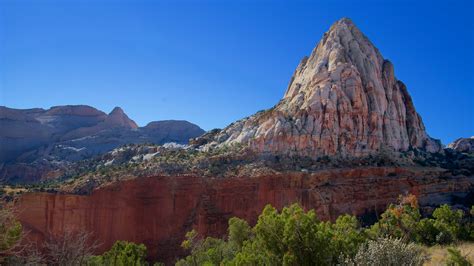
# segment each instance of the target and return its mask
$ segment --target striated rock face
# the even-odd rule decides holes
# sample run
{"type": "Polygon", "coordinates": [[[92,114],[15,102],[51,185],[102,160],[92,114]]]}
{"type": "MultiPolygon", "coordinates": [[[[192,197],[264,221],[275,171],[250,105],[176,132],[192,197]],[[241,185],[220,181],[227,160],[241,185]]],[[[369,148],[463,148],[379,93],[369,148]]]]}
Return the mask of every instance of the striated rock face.
{"type": "Polygon", "coordinates": [[[385,148],[397,151],[405,151],[411,148],[418,148],[433,152],[439,151],[441,147],[439,142],[432,139],[427,135],[421,118],[417,113],[407,89],[403,83],[395,78],[393,65],[381,55],[374,46],[349,19],[344,18],[336,22],[324,36],[310,56],[303,59],[294,73],[283,99],[273,108],[244,119],[229,126],[217,134],[204,148],[239,143],[249,144],[253,149],[260,152],[291,153],[314,157],[326,155],[361,156],[376,152],[385,148]]]}
{"type": "Polygon", "coordinates": [[[79,105],[77,106],[59,106],[53,107],[48,110],[40,109],[15,109],[4,107],[0,107],[0,162],[7,162],[15,159],[19,156],[28,151],[58,140],[58,137],[63,135],[78,128],[85,127],[89,127],[97,124],[107,118],[106,114],[92,107],[79,105]]]}
{"type": "Polygon", "coordinates": [[[454,142],[447,145],[447,149],[448,148],[461,152],[470,153],[474,153],[474,136],[473,136],[469,138],[460,138],[455,141],[454,142]]]}
{"type": "Polygon", "coordinates": [[[452,202],[455,196],[464,197],[474,186],[474,176],[454,175],[439,169],[421,168],[408,169],[392,167],[366,168],[331,170],[314,173],[293,172],[249,178],[204,178],[191,176],[145,177],[117,183],[96,190],[86,196],[62,194],[34,193],[24,194],[18,201],[19,218],[26,229],[30,231],[29,238],[40,241],[50,234],[60,234],[67,230],[85,230],[90,232],[103,244],[98,252],[109,249],[116,240],[128,240],[147,245],[150,257],[171,263],[174,259],[183,254],[180,244],[184,239],[184,234],[193,228],[203,235],[221,236],[226,232],[228,218],[235,216],[243,218],[254,224],[264,206],[269,203],[278,208],[298,202],[308,209],[315,209],[321,219],[334,219],[342,213],[361,215],[372,212],[379,213],[386,208],[388,203],[395,202],[400,194],[412,193],[418,196],[422,205],[436,204],[452,202]]]}

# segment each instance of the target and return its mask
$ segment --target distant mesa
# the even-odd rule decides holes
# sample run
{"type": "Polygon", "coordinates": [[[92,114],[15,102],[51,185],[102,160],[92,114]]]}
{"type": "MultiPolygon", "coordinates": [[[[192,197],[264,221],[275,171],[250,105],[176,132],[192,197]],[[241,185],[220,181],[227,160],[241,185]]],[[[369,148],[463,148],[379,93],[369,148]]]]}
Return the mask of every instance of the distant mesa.
{"type": "Polygon", "coordinates": [[[63,163],[91,158],[109,151],[124,144],[145,143],[163,144],[169,142],[175,142],[179,144],[187,144],[189,139],[197,137],[205,132],[198,126],[186,121],[176,121],[172,120],[151,122],[145,127],[140,128],[133,120],[128,117],[120,107],[116,107],[108,114],[87,105],[67,105],[65,106],[54,106],[47,110],[38,108],[30,109],[16,109],[0,106],[0,164],[0,180],[14,180],[18,182],[29,181],[33,182],[44,177],[42,175],[55,168],[51,163],[44,163],[50,161],[63,163]]]}

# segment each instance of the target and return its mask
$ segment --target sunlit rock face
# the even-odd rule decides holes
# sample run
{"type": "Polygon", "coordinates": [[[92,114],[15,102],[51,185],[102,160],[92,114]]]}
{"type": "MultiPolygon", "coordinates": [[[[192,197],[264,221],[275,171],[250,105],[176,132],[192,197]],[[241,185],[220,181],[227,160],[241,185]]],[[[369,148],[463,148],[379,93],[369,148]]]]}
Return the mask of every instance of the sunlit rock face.
{"type": "Polygon", "coordinates": [[[474,136],[469,137],[471,138],[460,138],[455,141],[454,142],[447,145],[447,149],[448,148],[461,152],[470,153],[474,153],[474,136]]]}
{"type": "Polygon", "coordinates": [[[433,152],[439,151],[440,143],[427,135],[421,118],[416,111],[406,86],[395,78],[393,65],[382,57],[380,53],[361,31],[348,19],[344,18],[332,25],[309,57],[303,58],[293,75],[283,99],[272,109],[261,112],[232,124],[217,134],[203,148],[239,143],[248,144],[255,150],[261,152],[286,153],[317,157],[325,155],[362,156],[388,148],[397,151],[405,151],[411,148],[418,148],[433,152]]]}
{"type": "Polygon", "coordinates": [[[97,253],[107,251],[117,239],[146,244],[149,257],[172,265],[176,258],[184,256],[186,252],[180,246],[186,232],[195,229],[203,236],[221,237],[226,233],[228,219],[235,216],[245,219],[252,225],[256,223],[258,216],[267,203],[279,209],[293,203],[298,203],[307,209],[314,209],[321,220],[333,220],[343,213],[362,215],[370,213],[381,213],[389,203],[395,202],[400,194],[412,193],[418,197],[421,205],[448,203],[456,196],[461,198],[468,194],[474,184],[474,176],[453,175],[442,169],[427,168],[368,167],[353,169],[336,169],[314,173],[290,172],[266,176],[233,178],[206,178],[195,176],[144,177],[115,183],[109,186],[94,190],[90,195],[78,195],[51,193],[28,193],[23,195],[17,203],[19,218],[28,233],[29,242],[36,240],[40,243],[53,235],[62,235],[66,231],[82,231],[91,232],[95,240],[102,244],[97,253]]]}

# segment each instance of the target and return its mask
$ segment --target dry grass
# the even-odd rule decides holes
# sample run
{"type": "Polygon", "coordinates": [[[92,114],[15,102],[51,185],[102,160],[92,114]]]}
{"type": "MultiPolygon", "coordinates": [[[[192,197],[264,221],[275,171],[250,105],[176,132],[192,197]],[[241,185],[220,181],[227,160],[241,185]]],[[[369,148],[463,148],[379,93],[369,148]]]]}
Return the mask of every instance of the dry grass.
{"type": "MultiPolygon", "coordinates": [[[[426,261],[424,265],[436,266],[441,265],[445,265],[445,261],[447,257],[448,252],[447,251],[448,246],[434,246],[426,249],[428,254],[430,257],[427,262],[426,261]]],[[[474,243],[461,243],[455,246],[458,248],[464,256],[468,256],[466,257],[473,263],[474,263],[474,243]]]]}
{"type": "Polygon", "coordinates": [[[16,194],[25,192],[28,190],[25,188],[15,188],[8,186],[3,186],[5,187],[0,187],[0,189],[2,189],[5,194],[16,194]]]}

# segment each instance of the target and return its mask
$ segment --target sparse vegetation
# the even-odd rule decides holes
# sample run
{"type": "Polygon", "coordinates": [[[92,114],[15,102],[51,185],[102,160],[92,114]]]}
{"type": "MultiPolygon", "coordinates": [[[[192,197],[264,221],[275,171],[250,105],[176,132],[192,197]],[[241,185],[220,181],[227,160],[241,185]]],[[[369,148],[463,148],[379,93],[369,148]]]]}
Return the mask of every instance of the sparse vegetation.
{"type": "Polygon", "coordinates": [[[146,261],[147,249],[145,245],[141,244],[137,244],[125,241],[117,241],[110,250],[106,252],[101,255],[95,256],[91,256],[86,264],[93,266],[106,265],[125,266],[132,265],[136,266],[147,265],[149,264],[146,261]]]}
{"type": "Polygon", "coordinates": [[[5,205],[0,205],[0,265],[5,258],[11,256],[15,256],[19,253],[20,245],[21,240],[23,236],[23,232],[21,224],[17,220],[13,212],[12,206],[5,205]]]}
{"type": "MultiPolygon", "coordinates": [[[[306,211],[296,203],[279,211],[269,205],[264,208],[255,226],[251,227],[246,221],[236,217],[229,219],[228,235],[222,238],[204,237],[193,230],[187,233],[181,247],[190,252],[188,256],[176,262],[177,265],[407,265],[435,264],[458,265],[470,265],[474,251],[473,242],[459,244],[458,240],[472,241],[472,209],[468,213],[443,205],[435,209],[430,217],[421,217],[416,197],[410,195],[400,198],[399,203],[390,205],[375,224],[364,228],[355,216],[343,215],[333,222],[319,220],[314,210],[306,211]],[[443,246],[439,244],[448,244],[454,246],[443,246]]],[[[146,260],[147,250],[145,245],[118,240],[109,250],[101,255],[92,255],[98,246],[92,239],[90,234],[79,232],[53,236],[44,243],[43,251],[20,245],[23,234],[21,226],[16,220],[10,209],[2,208],[1,213],[0,239],[1,259],[5,265],[32,264],[69,265],[149,265],[146,260]]]]}
{"type": "Polygon", "coordinates": [[[360,247],[353,259],[347,258],[340,264],[345,265],[370,266],[377,265],[384,266],[413,265],[413,266],[422,265],[426,258],[421,247],[416,245],[413,243],[408,243],[396,238],[379,238],[375,240],[368,240],[368,242],[360,247]]]}
{"type": "MultiPolygon", "coordinates": [[[[96,158],[80,161],[70,164],[62,169],[63,173],[60,177],[46,180],[36,184],[26,184],[21,186],[29,191],[51,192],[64,191],[69,193],[88,194],[95,188],[113,182],[146,176],[193,175],[207,177],[221,177],[221,178],[291,171],[315,172],[324,169],[339,168],[376,167],[395,167],[399,166],[410,167],[440,167],[446,169],[443,178],[455,178],[460,175],[469,175],[474,173],[474,156],[457,152],[449,149],[434,154],[415,149],[404,152],[395,152],[387,148],[382,148],[378,153],[360,157],[324,156],[315,158],[307,156],[299,155],[264,153],[255,153],[249,146],[241,144],[223,145],[205,150],[199,149],[199,145],[192,145],[186,148],[168,148],[151,144],[128,144],[96,158]]],[[[390,177],[397,177],[397,173],[388,173],[390,177]]],[[[4,194],[13,197],[20,193],[4,194]]],[[[215,130],[211,135],[220,132],[215,130]]]]}
{"type": "Polygon", "coordinates": [[[448,253],[448,256],[446,260],[446,265],[449,266],[470,266],[473,264],[466,258],[467,257],[462,255],[460,250],[456,248],[449,248],[447,249],[448,253]]]}
{"type": "MultiPolygon", "coordinates": [[[[418,206],[416,196],[401,197],[398,204],[390,206],[381,216],[380,220],[372,226],[364,228],[359,223],[356,217],[348,215],[341,216],[333,223],[320,221],[313,210],[305,212],[297,203],[285,208],[280,212],[268,205],[259,217],[257,224],[252,228],[244,221],[237,218],[229,220],[228,238],[217,239],[208,237],[204,239],[194,231],[188,233],[182,247],[190,251],[190,255],[179,261],[176,265],[318,265],[421,265],[430,258],[429,253],[423,248],[423,244],[428,245],[443,243],[455,244],[458,239],[467,238],[466,231],[461,230],[468,222],[462,219],[464,213],[459,210],[454,210],[446,205],[442,205],[433,212],[433,217],[422,218],[418,206]],[[432,243],[421,236],[427,233],[425,223],[432,224],[435,231],[432,243]],[[450,237],[438,237],[448,233],[450,237]]],[[[461,256],[459,252],[449,251],[451,257],[446,263],[453,261],[460,262],[465,255],[461,256]]],[[[467,265],[465,264],[449,264],[453,265],[467,265]]]]}
{"type": "Polygon", "coordinates": [[[79,231],[72,231],[66,230],[65,233],[53,235],[45,242],[44,246],[45,250],[44,251],[45,257],[44,262],[50,265],[85,265],[89,259],[97,249],[98,245],[97,243],[93,241],[90,233],[79,231]]]}
{"type": "Polygon", "coordinates": [[[474,263],[474,242],[464,242],[462,243],[458,243],[453,246],[448,246],[436,245],[431,247],[425,248],[428,259],[424,264],[428,266],[434,265],[432,266],[439,265],[448,265],[450,256],[448,249],[454,248],[459,251],[464,261],[464,259],[471,263],[474,263]]]}

